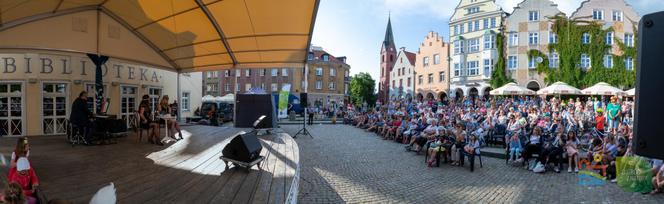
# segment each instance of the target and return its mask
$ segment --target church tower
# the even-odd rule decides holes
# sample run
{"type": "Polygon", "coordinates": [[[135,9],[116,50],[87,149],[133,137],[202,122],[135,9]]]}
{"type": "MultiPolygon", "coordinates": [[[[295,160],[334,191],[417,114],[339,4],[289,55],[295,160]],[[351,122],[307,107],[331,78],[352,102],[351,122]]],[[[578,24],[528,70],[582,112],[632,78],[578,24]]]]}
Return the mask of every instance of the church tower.
{"type": "Polygon", "coordinates": [[[396,47],[394,42],[394,38],[392,30],[391,21],[389,16],[385,35],[384,40],[382,44],[381,51],[380,78],[378,94],[378,99],[382,104],[386,104],[389,100],[390,78],[390,73],[395,63],[397,54],[396,47]]]}

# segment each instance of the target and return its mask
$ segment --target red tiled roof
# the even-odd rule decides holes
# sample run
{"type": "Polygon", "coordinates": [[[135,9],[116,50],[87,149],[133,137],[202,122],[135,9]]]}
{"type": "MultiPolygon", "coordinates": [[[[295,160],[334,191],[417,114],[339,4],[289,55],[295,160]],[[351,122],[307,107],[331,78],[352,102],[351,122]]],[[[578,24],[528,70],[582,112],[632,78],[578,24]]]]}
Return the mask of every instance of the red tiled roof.
{"type": "Polygon", "coordinates": [[[416,60],[416,54],[411,52],[405,51],[404,52],[409,61],[411,65],[415,66],[416,60]]]}
{"type": "Polygon", "coordinates": [[[329,56],[329,61],[335,61],[333,62],[344,63],[344,64],[346,63],[341,60],[340,60],[332,55],[324,51],[320,50],[314,50],[314,51],[309,52],[314,54],[314,59],[322,60],[322,56],[326,54],[329,56]]]}

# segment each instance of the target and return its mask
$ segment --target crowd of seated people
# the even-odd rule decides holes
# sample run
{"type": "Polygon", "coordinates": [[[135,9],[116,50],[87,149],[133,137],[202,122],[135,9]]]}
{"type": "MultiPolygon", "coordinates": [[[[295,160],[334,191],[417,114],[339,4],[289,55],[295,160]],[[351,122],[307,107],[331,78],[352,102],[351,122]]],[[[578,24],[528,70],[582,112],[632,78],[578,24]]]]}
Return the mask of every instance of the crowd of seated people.
{"type": "MultiPolygon", "coordinates": [[[[612,182],[616,182],[616,157],[633,155],[629,147],[632,140],[633,112],[633,102],[616,97],[596,97],[561,99],[556,97],[548,99],[540,97],[486,98],[474,98],[462,98],[457,101],[419,101],[393,100],[386,104],[378,104],[373,108],[362,108],[348,107],[345,114],[346,123],[376,134],[386,140],[392,140],[405,144],[408,151],[428,154],[427,164],[431,167],[439,155],[454,165],[463,166],[465,157],[472,159],[473,155],[479,155],[480,148],[490,143],[500,145],[504,148],[508,158],[506,162],[536,173],[543,173],[550,171],[560,173],[566,164],[568,173],[579,173],[579,168],[600,167],[599,172],[612,182]]],[[[661,160],[649,159],[653,165],[653,178],[654,192],[660,192],[664,183],[664,168],[661,160]]]]}

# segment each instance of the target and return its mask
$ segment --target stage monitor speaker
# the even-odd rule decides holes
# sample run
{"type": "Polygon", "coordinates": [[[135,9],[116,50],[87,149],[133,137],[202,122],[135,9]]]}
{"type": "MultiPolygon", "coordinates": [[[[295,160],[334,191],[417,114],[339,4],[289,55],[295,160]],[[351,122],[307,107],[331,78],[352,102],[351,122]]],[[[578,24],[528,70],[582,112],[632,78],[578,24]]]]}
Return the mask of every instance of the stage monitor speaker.
{"type": "Polygon", "coordinates": [[[302,92],[301,94],[300,92],[300,103],[302,107],[306,108],[308,105],[308,93],[306,93],[302,92]]]}
{"type": "Polygon", "coordinates": [[[661,118],[664,114],[664,110],[661,105],[664,98],[662,94],[664,70],[661,65],[664,65],[664,52],[662,48],[664,48],[664,30],[664,11],[643,16],[639,24],[638,49],[636,62],[637,66],[635,115],[634,126],[634,140],[632,144],[636,154],[652,158],[664,159],[664,127],[661,123],[661,118]]]}
{"type": "Polygon", "coordinates": [[[260,156],[260,152],[262,151],[262,146],[254,133],[249,133],[236,136],[226,145],[222,151],[223,156],[238,161],[250,163],[260,156]]]}
{"type": "Polygon", "coordinates": [[[269,94],[236,94],[235,119],[234,123],[235,127],[244,128],[250,128],[254,127],[253,124],[258,118],[264,115],[266,118],[261,122],[257,128],[261,129],[270,128],[274,128],[276,121],[275,110],[275,106],[273,102],[273,96],[269,94]]]}

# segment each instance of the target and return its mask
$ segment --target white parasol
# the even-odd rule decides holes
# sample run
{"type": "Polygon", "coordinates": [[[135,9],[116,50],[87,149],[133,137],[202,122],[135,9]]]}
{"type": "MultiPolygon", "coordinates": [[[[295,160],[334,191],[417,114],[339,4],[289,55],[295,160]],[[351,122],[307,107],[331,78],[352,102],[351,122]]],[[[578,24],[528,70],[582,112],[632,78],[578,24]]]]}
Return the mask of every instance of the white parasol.
{"type": "Polygon", "coordinates": [[[603,95],[620,96],[626,94],[620,89],[612,86],[607,83],[603,82],[600,82],[592,86],[581,91],[583,94],[588,95],[603,95]]]}
{"type": "Polygon", "coordinates": [[[549,86],[538,91],[537,92],[538,95],[580,95],[581,91],[578,89],[567,84],[563,82],[556,82],[549,86]]]}
{"type": "Polygon", "coordinates": [[[625,91],[625,94],[628,96],[635,96],[635,88],[625,91]]]}
{"type": "Polygon", "coordinates": [[[509,83],[507,84],[494,90],[490,91],[490,95],[534,95],[537,93],[536,92],[526,88],[519,86],[515,83],[509,83]]]}

